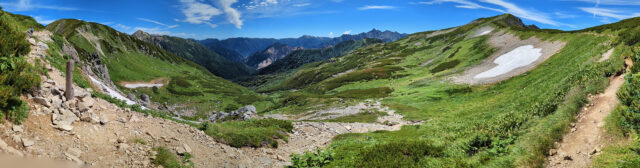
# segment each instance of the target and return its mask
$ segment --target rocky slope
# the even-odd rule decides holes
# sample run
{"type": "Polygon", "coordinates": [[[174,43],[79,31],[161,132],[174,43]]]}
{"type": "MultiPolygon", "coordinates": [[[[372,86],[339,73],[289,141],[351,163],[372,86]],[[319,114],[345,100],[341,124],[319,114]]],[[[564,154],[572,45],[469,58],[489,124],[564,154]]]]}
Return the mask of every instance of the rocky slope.
{"type": "Polygon", "coordinates": [[[274,62],[283,58],[294,51],[304,49],[301,47],[292,47],[288,45],[279,43],[276,43],[259,52],[256,52],[256,53],[250,56],[246,62],[246,64],[257,69],[261,69],[270,65],[274,62]]]}

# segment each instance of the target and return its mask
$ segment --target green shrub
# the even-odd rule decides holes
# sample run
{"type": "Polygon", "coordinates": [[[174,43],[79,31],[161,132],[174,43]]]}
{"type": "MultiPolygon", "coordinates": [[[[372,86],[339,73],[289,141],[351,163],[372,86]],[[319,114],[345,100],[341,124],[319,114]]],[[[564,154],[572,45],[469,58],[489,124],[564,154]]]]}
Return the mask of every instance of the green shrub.
{"type": "Polygon", "coordinates": [[[450,61],[442,63],[438,65],[429,72],[434,73],[436,73],[449,69],[453,68],[462,62],[458,61],[460,60],[455,59],[450,61]]]}
{"type": "Polygon", "coordinates": [[[16,123],[21,123],[28,115],[28,109],[25,103],[20,100],[18,96],[27,90],[32,88],[38,86],[41,80],[37,70],[25,60],[23,56],[29,53],[30,48],[22,29],[26,26],[34,26],[35,21],[31,18],[27,16],[11,14],[0,10],[0,38],[0,65],[0,110],[3,114],[3,117],[16,123]]]}
{"type": "Polygon", "coordinates": [[[444,154],[444,146],[439,145],[435,145],[431,142],[420,140],[409,140],[405,141],[397,141],[375,145],[361,149],[360,155],[357,156],[354,163],[355,167],[419,167],[420,163],[424,161],[428,158],[433,158],[442,157],[444,154]]]}
{"type": "Polygon", "coordinates": [[[297,168],[318,167],[323,167],[327,165],[332,162],[335,154],[330,150],[321,150],[319,149],[314,152],[316,153],[305,151],[303,155],[297,154],[292,154],[291,157],[291,166],[286,166],[289,168],[297,168]]]}
{"type": "Polygon", "coordinates": [[[254,147],[261,147],[265,146],[278,148],[278,144],[277,139],[282,139],[287,141],[287,133],[293,131],[293,126],[291,121],[278,120],[274,119],[253,119],[246,121],[229,121],[218,123],[211,123],[203,124],[201,128],[208,135],[215,138],[222,143],[228,144],[234,147],[241,147],[245,146],[254,147]]]}
{"type": "Polygon", "coordinates": [[[336,94],[337,97],[344,98],[380,98],[388,96],[389,94],[393,92],[393,89],[389,87],[377,87],[379,88],[361,89],[353,89],[340,92],[336,94]]]}
{"type": "Polygon", "coordinates": [[[187,168],[194,167],[193,163],[189,160],[192,156],[190,154],[186,153],[182,156],[178,156],[175,154],[170,150],[165,147],[156,147],[152,149],[157,153],[155,156],[156,157],[153,161],[154,165],[162,166],[166,168],[187,168]]]}

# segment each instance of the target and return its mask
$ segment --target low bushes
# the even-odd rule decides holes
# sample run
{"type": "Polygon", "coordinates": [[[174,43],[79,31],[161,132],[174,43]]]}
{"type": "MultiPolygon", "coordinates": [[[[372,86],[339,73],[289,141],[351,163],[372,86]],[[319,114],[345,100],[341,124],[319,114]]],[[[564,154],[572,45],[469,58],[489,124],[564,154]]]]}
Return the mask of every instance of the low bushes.
{"type": "Polygon", "coordinates": [[[253,119],[255,120],[241,121],[230,121],[219,123],[207,123],[202,125],[200,129],[205,131],[206,134],[224,143],[234,147],[241,147],[245,146],[254,147],[261,147],[265,146],[277,148],[278,144],[277,139],[281,139],[287,141],[287,133],[293,131],[293,124],[289,121],[270,119],[253,119]]]}
{"type": "Polygon", "coordinates": [[[432,157],[440,157],[444,155],[444,146],[439,145],[423,140],[406,140],[404,141],[396,141],[375,145],[361,149],[360,153],[354,163],[355,167],[420,167],[420,163],[425,161],[425,159],[432,157]]]}
{"type": "Polygon", "coordinates": [[[153,161],[154,164],[160,166],[167,168],[187,168],[194,167],[194,163],[189,160],[193,157],[190,154],[186,153],[182,156],[178,156],[173,152],[165,147],[157,147],[152,149],[157,153],[155,156],[156,157],[153,161]]]}
{"type": "Polygon", "coordinates": [[[377,87],[379,88],[361,89],[355,89],[343,91],[336,94],[337,97],[344,98],[361,98],[365,99],[370,98],[380,98],[388,96],[389,94],[393,92],[393,89],[389,87],[377,87]]]}
{"type": "Polygon", "coordinates": [[[287,168],[298,168],[317,167],[321,167],[326,166],[333,160],[335,153],[329,150],[322,150],[318,149],[315,153],[306,151],[303,155],[297,154],[292,154],[291,157],[291,166],[287,166],[287,168]]]}

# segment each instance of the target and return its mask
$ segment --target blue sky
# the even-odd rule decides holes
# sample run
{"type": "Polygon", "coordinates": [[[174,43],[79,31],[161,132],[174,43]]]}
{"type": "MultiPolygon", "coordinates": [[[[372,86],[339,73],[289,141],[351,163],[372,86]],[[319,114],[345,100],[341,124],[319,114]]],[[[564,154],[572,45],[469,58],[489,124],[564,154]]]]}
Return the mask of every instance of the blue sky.
{"type": "Polygon", "coordinates": [[[0,4],[6,11],[31,16],[43,24],[47,24],[58,19],[72,18],[101,23],[126,33],[132,33],[139,29],[155,34],[161,34],[198,39],[210,38],[251,37],[281,38],[308,35],[330,37],[344,34],[365,32],[372,29],[387,30],[409,33],[440,29],[461,25],[481,17],[488,17],[507,13],[511,13],[523,19],[526,24],[535,24],[542,28],[549,28],[567,30],[574,30],[617,21],[631,17],[640,16],[640,0],[409,0],[405,1],[401,0],[36,0],[0,0],[0,4]]]}

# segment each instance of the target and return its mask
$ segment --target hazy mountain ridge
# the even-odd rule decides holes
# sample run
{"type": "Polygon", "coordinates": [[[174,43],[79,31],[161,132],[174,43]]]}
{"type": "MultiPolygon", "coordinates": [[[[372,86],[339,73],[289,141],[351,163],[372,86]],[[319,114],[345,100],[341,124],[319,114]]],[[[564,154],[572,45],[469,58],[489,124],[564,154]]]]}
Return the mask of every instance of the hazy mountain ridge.
{"type": "Polygon", "coordinates": [[[257,69],[260,69],[268,66],[274,62],[283,58],[292,52],[303,49],[303,47],[292,47],[286,44],[282,44],[278,42],[276,42],[276,43],[272,45],[260,52],[257,52],[251,56],[247,59],[246,64],[257,69]]]}
{"type": "Polygon", "coordinates": [[[328,37],[320,37],[305,35],[298,38],[285,38],[281,39],[269,38],[247,38],[243,37],[237,38],[229,38],[224,40],[214,39],[210,39],[200,40],[200,43],[215,51],[223,48],[234,51],[243,56],[243,59],[233,59],[232,56],[223,56],[231,60],[245,60],[255,53],[261,51],[277,42],[278,43],[285,44],[294,47],[301,47],[309,49],[318,48],[322,48],[337,44],[343,41],[350,40],[360,40],[366,38],[374,38],[383,40],[385,42],[391,42],[399,39],[409,34],[406,34],[389,31],[383,31],[372,29],[371,31],[353,35],[345,34],[339,37],[332,38],[328,37]]]}
{"type": "Polygon", "coordinates": [[[162,35],[152,35],[142,31],[138,31],[133,34],[133,36],[139,39],[153,44],[177,55],[194,62],[204,67],[211,72],[216,75],[227,79],[231,79],[252,74],[254,71],[242,63],[231,61],[206,47],[194,40],[162,35]]]}

